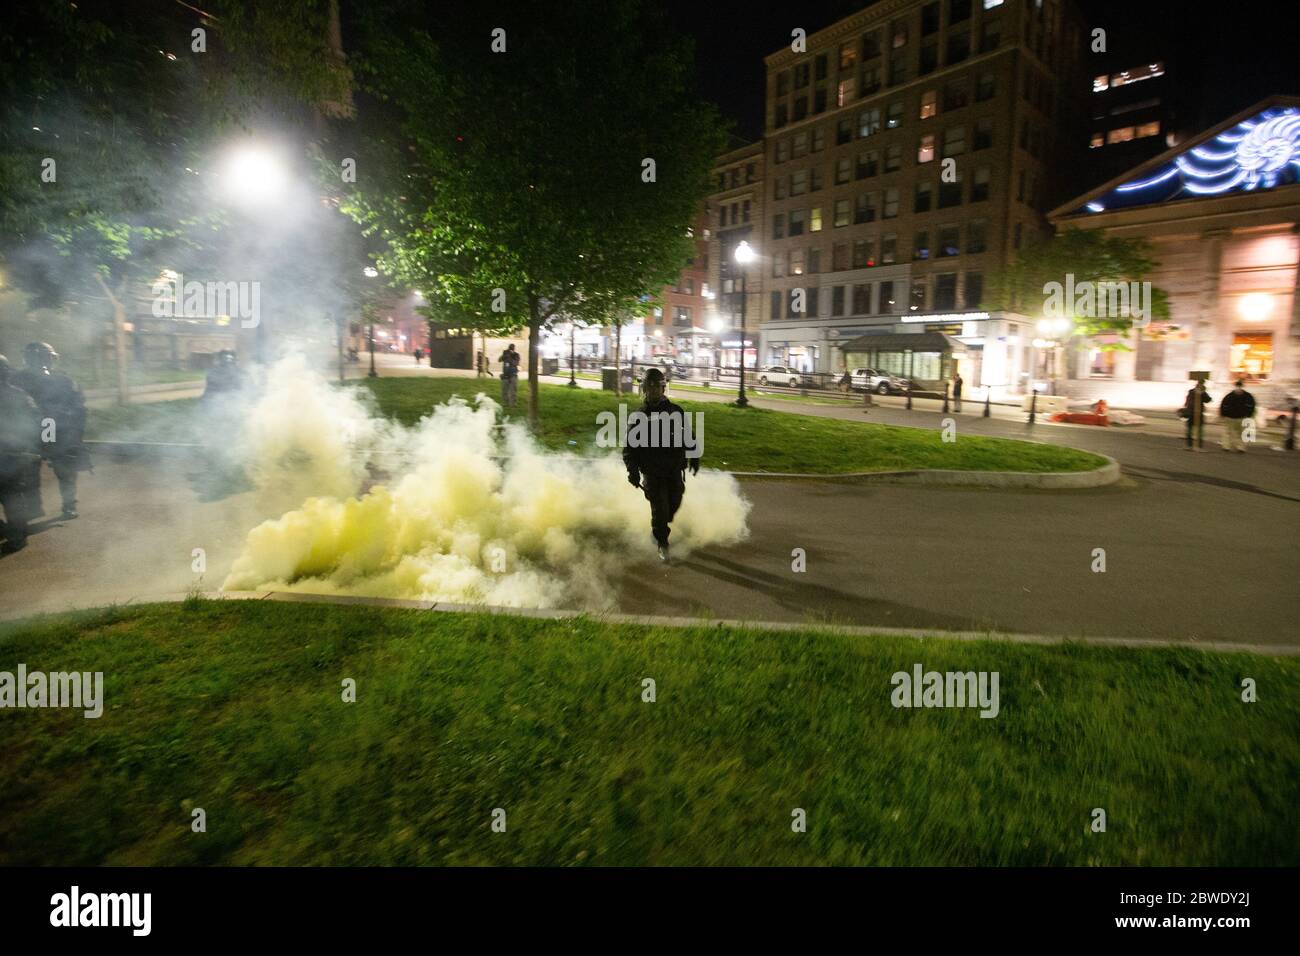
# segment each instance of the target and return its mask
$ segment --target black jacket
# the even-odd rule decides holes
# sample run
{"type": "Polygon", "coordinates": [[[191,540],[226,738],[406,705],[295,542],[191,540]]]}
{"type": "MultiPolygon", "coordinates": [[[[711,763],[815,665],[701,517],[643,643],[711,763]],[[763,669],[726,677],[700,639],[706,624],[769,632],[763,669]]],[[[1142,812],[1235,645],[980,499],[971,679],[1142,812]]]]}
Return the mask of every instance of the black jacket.
{"type": "MultiPolygon", "coordinates": [[[[688,419],[687,414],[678,406],[665,398],[655,405],[646,404],[628,415],[628,433],[625,437],[622,457],[629,474],[641,473],[651,477],[668,477],[681,474],[687,467],[686,447],[682,439],[688,419]],[[665,427],[660,415],[677,417],[671,429],[665,427]],[[648,416],[639,429],[636,422],[639,416],[648,416]],[[673,438],[668,443],[664,438],[673,438]]],[[[697,442],[700,436],[693,436],[697,442]]]]}
{"type": "Polygon", "coordinates": [[[1221,417],[1233,419],[1245,419],[1253,416],[1256,408],[1255,399],[1250,393],[1243,390],[1240,394],[1231,390],[1222,400],[1220,406],[1220,413],[1221,417]]]}
{"type": "Polygon", "coordinates": [[[12,376],[11,383],[26,392],[36,404],[42,416],[52,418],[56,425],[53,449],[47,449],[47,454],[52,451],[55,455],[74,451],[82,445],[86,415],[86,409],[83,394],[76,384],[67,374],[58,371],[44,372],[31,369],[23,369],[12,376]]]}
{"type": "Polygon", "coordinates": [[[40,437],[41,427],[41,415],[35,403],[22,389],[9,385],[0,385],[0,480],[11,477],[24,465],[38,460],[42,450],[40,437]]]}

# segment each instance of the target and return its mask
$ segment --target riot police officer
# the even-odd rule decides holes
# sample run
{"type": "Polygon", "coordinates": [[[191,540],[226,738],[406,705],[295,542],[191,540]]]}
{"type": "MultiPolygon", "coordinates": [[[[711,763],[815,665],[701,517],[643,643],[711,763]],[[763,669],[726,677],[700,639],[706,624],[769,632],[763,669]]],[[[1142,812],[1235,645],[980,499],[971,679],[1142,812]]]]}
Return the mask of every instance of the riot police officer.
{"type": "MultiPolygon", "coordinates": [[[[42,417],[42,455],[49,461],[58,481],[62,500],[62,518],[77,518],[77,472],[90,469],[89,456],[83,442],[86,413],[84,398],[78,386],[67,374],[53,368],[59,356],[47,342],[33,342],[24,348],[24,369],[14,375],[14,383],[25,391],[37,405],[42,417]]],[[[43,513],[40,489],[40,465],[38,460],[33,470],[32,502],[36,516],[43,513]]]]}
{"type": "Polygon", "coordinates": [[[668,564],[670,525],[681,504],[685,489],[685,473],[688,467],[693,474],[698,474],[700,463],[699,454],[688,457],[686,446],[681,439],[685,434],[686,422],[684,409],[667,399],[665,374],[660,368],[652,367],[646,371],[642,384],[645,405],[638,411],[653,423],[648,430],[643,430],[650,440],[636,440],[636,428],[629,428],[622,455],[630,484],[641,489],[651,506],[651,524],[660,560],[668,564]],[[676,418],[672,428],[662,430],[656,421],[661,415],[676,418]],[[657,441],[654,437],[668,435],[672,439],[666,442],[657,441]]]}
{"type": "Polygon", "coordinates": [[[40,412],[28,393],[10,383],[14,374],[6,357],[0,354],[0,503],[5,515],[3,551],[8,553],[25,547],[29,523],[37,515],[31,512],[31,483],[34,465],[38,479],[41,453],[40,430],[40,412]]]}

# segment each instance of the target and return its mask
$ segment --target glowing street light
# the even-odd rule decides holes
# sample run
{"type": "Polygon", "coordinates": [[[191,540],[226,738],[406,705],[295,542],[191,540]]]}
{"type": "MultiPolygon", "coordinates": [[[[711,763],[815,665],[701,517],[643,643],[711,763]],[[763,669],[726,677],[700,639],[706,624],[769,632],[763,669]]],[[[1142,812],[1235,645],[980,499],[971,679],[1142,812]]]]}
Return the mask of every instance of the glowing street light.
{"type": "Polygon", "coordinates": [[[220,173],[225,191],[228,197],[246,205],[262,205],[281,197],[288,184],[288,177],[284,163],[279,155],[267,147],[251,144],[246,144],[231,150],[221,168],[220,173]]]}
{"type": "Polygon", "coordinates": [[[736,405],[743,408],[748,406],[745,390],[745,366],[747,283],[747,266],[756,259],[756,254],[746,241],[742,240],[737,246],[733,254],[735,260],[740,267],[741,273],[741,298],[740,353],[740,371],[738,397],[736,405]]]}

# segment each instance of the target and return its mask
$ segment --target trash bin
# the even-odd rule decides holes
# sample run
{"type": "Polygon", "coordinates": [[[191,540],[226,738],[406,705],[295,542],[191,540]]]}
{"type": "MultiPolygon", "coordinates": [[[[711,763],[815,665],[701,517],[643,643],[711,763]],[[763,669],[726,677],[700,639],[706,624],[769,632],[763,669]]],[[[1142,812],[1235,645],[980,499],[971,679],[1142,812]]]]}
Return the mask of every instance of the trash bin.
{"type": "Polygon", "coordinates": [[[542,357],[542,367],[541,371],[543,375],[554,375],[558,374],[559,368],[559,359],[542,357]]]}
{"type": "Polygon", "coordinates": [[[601,368],[602,389],[613,391],[617,391],[617,376],[619,371],[616,367],[606,366],[601,368]]]}

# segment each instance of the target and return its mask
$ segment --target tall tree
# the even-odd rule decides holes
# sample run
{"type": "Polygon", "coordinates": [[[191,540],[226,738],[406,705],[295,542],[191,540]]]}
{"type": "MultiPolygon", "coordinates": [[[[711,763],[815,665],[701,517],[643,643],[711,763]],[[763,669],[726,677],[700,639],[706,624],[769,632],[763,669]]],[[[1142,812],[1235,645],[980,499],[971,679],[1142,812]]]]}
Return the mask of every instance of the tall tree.
{"type": "MultiPolygon", "coordinates": [[[[1045,304],[1058,288],[1064,289],[1069,275],[1077,288],[1083,281],[1094,284],[1144,282],[1157,265],[1146,240],[1108,236],[1099,229],[1066,229],[1051,238],[1025,246],[1013,262],[989,276],[981,306],[988,309],[1013,311],[1032,316],[1041,315],[1045,304]]],[[[1063,296],[1059,299],[1064,316],[1073,322],[1074,334],[1090,337],[1115,335],[1120,341],[1099,344],[1099,348],[1110,350],[1129,348],[1122,341],[1133,327],[1133,315],[1096,315],[1096,309],[1078,309],[1075,302],[1066,302],[1063,296]]],[[[1150,318],[1165,320],[1169,315],[1168,295],[1163,289],[1151,287],[1150,318]]]]}
{"type": "Polygon", "coordinates": [[[401,118],[398,137],[373,139],[371,156],[395,166],[405,177],[397,187],[394,174],[359,178],[351,209],[370,227],[385,233],[393,261],[416,262],[436,282],[441,295],[475,315],[529,328],[529,416],[538,417],[538,350],[543,329],[561,315],[600,324],[674,278],[694,252],[686,233],[708,191],[711,163],[726,141],[717,113],[687,91],[692,52],[687,40],[640,0],[576,0],[562,5],[453,3],[439,6],[434,23],[418,4],[390,0],[357,25],[361,51],[351,60],[368,91],[401,118]]]}

